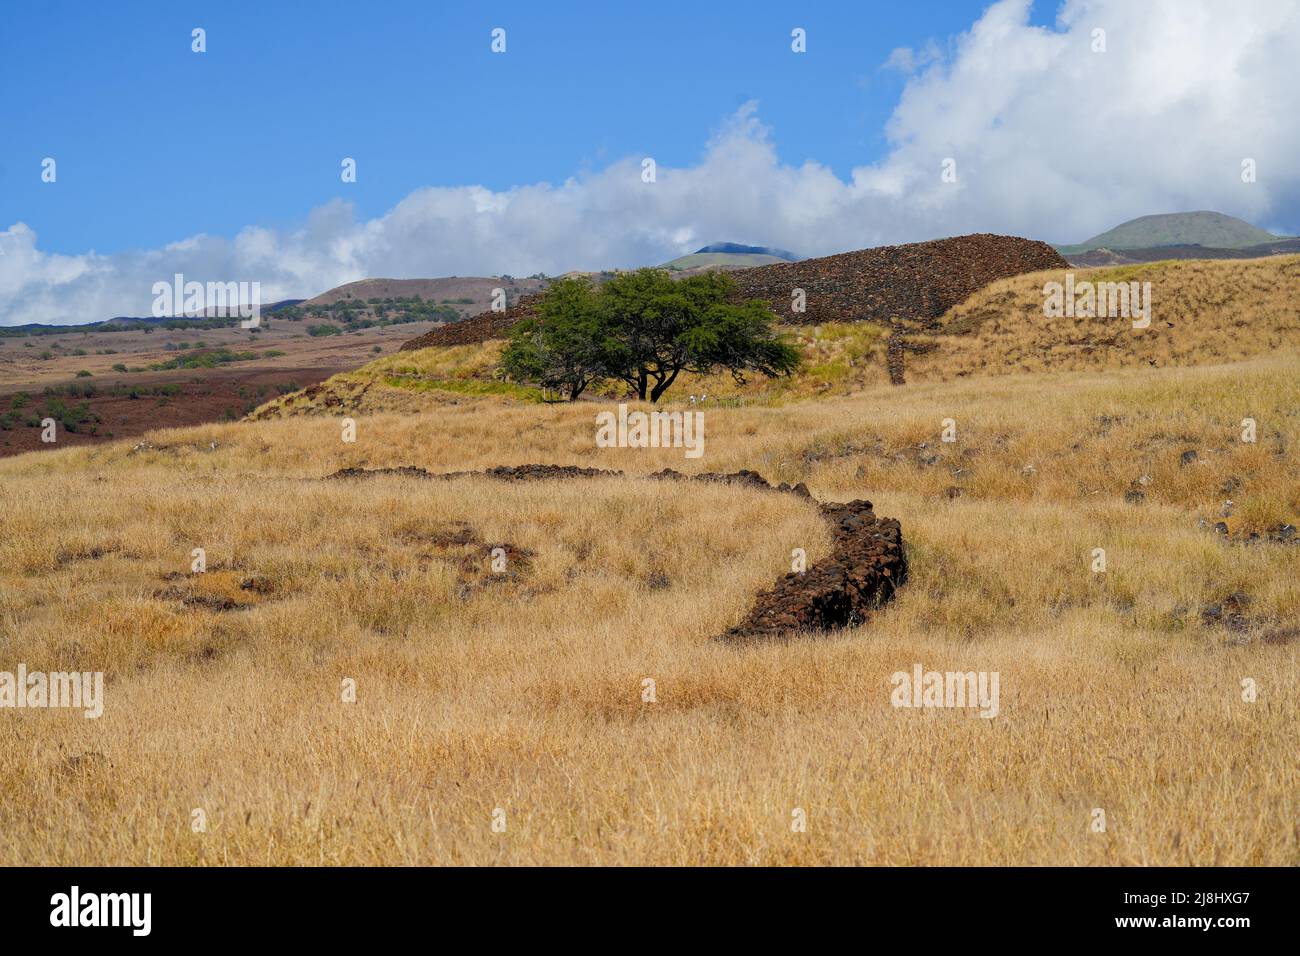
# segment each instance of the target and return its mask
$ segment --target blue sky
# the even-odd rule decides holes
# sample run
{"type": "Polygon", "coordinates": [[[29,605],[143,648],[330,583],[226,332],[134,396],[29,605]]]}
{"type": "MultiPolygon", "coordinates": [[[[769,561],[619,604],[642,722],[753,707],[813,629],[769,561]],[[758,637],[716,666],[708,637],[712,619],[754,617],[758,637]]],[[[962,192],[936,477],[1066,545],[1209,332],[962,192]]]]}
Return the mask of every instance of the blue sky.
{"type": "Polygon", "coordinates": [[[761,102],[764,119],[780,132],[778,154],[786,163],[815,158],[842,176],[885,152],[883,126],[897,101],[904,77],[881,67],[895,48],[942,40],[970,25],[984,4],[955,0],[829,4],[745,3],[742,14],[721,4],[512,3],[458,4],[425,2],[181,3],[167,2],[6,4],[0,40],[3,146],[0,150],[0,225],[23,220],[41,236],[44,249],[70,254],[156,246],[198,232],[232,235],[248,224],[287,225],[336,195],[352,200],[361,216],[378,216],[420,185],[481,184],[495,190],[538,181],[556,181],[624,154],[644,153],[669,166],[693,163],[719,120],[753,98],[761,102]],[[811,55],[791,56],[789,32],[796,25],[808,30],[811,55]],[[58,160],[58,189],[39,181],[39,163],[48,155],[58,160]],[[358,159],[358,182],[345,188],[337,172],[344,155],[358,159]],[[507,54],[490,53],[490,30],[507,29],[507,54]],[[198,25],[207,30],[207,53],[192,53],[190,31],[198,25]]]}
{"type": "Polygon", "coordinates": [[[149,310],[152,284],[180,272],[199,281],[260,281],[265,299],[308,296],[364,276],[523,275],[656,264],[716,240],[772,245],[807,256],[981,231],[1071,243],[1145,214],[1214,209],[1290,236],[1300,232],[1300,110],[1300,0],[909,0],[905,2],[589,3],[85,2],[0,4],[0,324],[86,321],[149,310]],[[791,29],[807,30],[807,53],[791,51],[791,29]],[[357,160],[357,182],[339,179],[344,157],[357,160]],[[506,53],[491,52],[491,30],[506,29],[506,53]],[[191,52],[193,28],[206,29],[207,52],[191,52]],[[41,182],[45,157],[57,161],[57,181],[41,182]],[[658,164],[655,182],[640,177],[647,156],[658,164]]]}

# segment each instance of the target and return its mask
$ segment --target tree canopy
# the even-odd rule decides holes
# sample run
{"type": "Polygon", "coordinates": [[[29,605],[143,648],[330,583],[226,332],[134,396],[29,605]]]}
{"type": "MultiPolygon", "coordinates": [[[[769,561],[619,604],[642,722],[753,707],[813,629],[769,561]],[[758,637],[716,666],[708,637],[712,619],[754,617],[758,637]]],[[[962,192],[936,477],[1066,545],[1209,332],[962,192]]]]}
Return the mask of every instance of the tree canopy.
{"type": "Polygon", "coordinates": [[[503,369],[514,380],[535,382],[564,393],[572,401],[594,383],[604,380],[623,381],[638,398],[656,402],[683,371],[702,374],[725,368],[740,383],[753,371],[773,376],[789,374],[799,365],[799,352],[775,330],[775,316],[765,302],[735,300],[735,283],[725,272],[709,272],[674,281],[666,270],[648,268],[619,274],[597,288],[586,278],[566,278],[553,283],[539,298],[535,317],[516,324],[503,357],[503,369]]]}

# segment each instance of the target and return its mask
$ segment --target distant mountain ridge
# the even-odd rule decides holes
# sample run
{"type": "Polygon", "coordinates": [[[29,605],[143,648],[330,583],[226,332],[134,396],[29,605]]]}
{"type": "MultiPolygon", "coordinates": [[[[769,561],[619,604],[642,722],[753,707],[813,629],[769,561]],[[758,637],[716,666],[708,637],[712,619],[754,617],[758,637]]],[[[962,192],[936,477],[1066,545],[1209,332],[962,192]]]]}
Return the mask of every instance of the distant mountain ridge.
{"type": "Polygon", "coordinates": [[[1149,215],[1130,220],[1078,244],[1056,246],[1057,250],[1064,255],[1076,255],[1102,249],[1113,251],[1152,249],[1168,246],[1199,246],[1214,249],[1241,249],[1287,239],[1268,232],[1238,218],[1214,211],[1149,215]]]}
{"type": "Polygon", "coordinates": [[[771,247],[747,245],[731,242],[720,242],[708,245],[696,250],[696,255],[702,254],[717,253],[770,256],[788,261],[800,261],[802,257],[786,250],[771,247]]]}
{"type": "Polygon", "coordinates": [[[1118,250],[1103,248],[1064,255],[1071,265],[1085,267],[1126,265],[1160,261],[1198,259],[1209,260],[1242,259],[1253,259],[1281,255],[1292,255],[1300,253],[1300,239],[1277,239],[1270,242],[1239,248],[1215,248],[1198,245],[1176,245],[1118,250]]]}
{"type": "Polygon", "coordinates": [[[474,306],[476,310],[489,307],[494,289],[503,288],[511,300],[519,295],[540,291],[548,284],[547,280],[532,278],[516,278],[504,276],[451,276],[425,279],[368,278],[347,283],[328,290],[305,301],[303,305],[307,307],[331,305],[349,299],[364,302],[372,298],[403,298],[474,306]]]}
{"type": "MultiPolygon", "coordinates": [[[[0,337],[8,337],[30,335],[58,335],[72,332],[87,333],[103,331],[127,331],[147,327],[220,327],[242,321],[240,315],[220,316],[210,313],[214,310],[207,310],[203,314],[189,315],[147,316],[116,316],[110,319],[74,324],[29,323],[11,326],[0,326],[0,337]]],[[[260,315],[268,315],[302,303],[304,299],[286,299],[260,306],[260,315]]]]}
{"type": "Polygon", "coordinates": [[[702,247],[694,253],[682,256],[663,264],[659,267],[678,272],[690,273],[715,269],[731,270],[749,268],[786,262],[799,262],[802,257],[783,249],[730,242],[717,242],[702,247]]]}

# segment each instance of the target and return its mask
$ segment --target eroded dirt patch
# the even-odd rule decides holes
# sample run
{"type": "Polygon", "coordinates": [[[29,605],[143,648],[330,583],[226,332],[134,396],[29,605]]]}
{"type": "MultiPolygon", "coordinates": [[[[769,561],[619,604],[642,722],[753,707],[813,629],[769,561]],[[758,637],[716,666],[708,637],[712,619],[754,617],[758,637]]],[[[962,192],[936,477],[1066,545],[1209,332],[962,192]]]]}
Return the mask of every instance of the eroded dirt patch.
{"type": "Polygon", "coordinates": [[[239,611],[254,607],[276,596],[278,589],[269,577],[255,574],[251,575],[229,569],[212,568],[198,573],[170,572],[162,577],[169,585],[155,592],[154,597],[160,600],[178,602],[187,608],[221,612],[239,611]]]}
{"type": "Polygon", "coordinates": [[[436,531],[428,541],[435,552],[426,556],[452,564],[456,571],[456,594],[459,600],[467,600],[479,590],[493,586],[522,584],[531,572],[536,552],[507,541],[484,540],[468,523],[458,522],[436,531]]]}

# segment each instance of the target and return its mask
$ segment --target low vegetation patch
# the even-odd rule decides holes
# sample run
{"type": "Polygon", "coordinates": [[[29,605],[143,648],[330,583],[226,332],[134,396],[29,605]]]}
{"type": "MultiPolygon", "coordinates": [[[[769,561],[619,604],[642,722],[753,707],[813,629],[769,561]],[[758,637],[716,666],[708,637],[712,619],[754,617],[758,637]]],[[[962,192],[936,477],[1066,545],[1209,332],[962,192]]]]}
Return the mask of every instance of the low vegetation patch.
{"type": "Polygon", "coordinates": [[[147,367],[151,370],[158,371],[184,369],[209,369],[228,364],[255,360],[259,357],[258,353],[251,351],[235,351],[225,347],[200,350],[160,362],[152,363],[147,367]]]}

